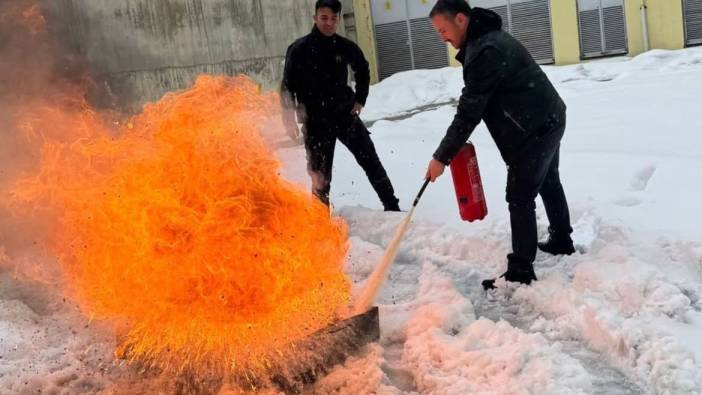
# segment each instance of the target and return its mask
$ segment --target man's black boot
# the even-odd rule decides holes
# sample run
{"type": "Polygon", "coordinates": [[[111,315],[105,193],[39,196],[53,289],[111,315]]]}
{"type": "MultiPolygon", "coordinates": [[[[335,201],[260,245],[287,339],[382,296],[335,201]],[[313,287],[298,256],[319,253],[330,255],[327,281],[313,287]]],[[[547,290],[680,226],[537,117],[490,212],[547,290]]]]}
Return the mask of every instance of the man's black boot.
{"type": "Polygon", "coordinates": [[[389,212],[397,212],[401,211],[399,205],[399,199],[395,198],[390,202],[387,202],[383,203],[384,207],[384,211],[389,212]]]}
{"type": "MultiPolygon", "coordinates": [[[[504,278],[506,281],[530,285],[532,281],[537,281],[537,279],[533,270],[534,269],[520,270],[508,270],[499,277],[504,278]]],[[[494,284],[497,279],[490,279],[482,281],[482,285],[485,290],[495,289],[496,288],[494,284]]]]}
{"type": "Polygon", "coordinates": [[[550,234],[547,240],[543,242],[538,242],[537,246],[540,250],[553,255],[569,255],[574,254],[575,250],[573,242],[570,236],[562,237],[556,237],[552,234],[550,234]]]}

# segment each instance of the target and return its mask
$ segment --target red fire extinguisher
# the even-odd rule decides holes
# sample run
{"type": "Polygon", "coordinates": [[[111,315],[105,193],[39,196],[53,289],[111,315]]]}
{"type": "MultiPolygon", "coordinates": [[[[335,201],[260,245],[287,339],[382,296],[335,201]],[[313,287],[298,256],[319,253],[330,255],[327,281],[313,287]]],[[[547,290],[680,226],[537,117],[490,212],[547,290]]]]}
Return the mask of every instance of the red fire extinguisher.
{"type": "Polygon", "coordinates": [[[459,208],[460,215],[462,220],[472,222],[476,220],[482,220],[487,214],[487,208],[481,181],[475,148],[469,141],[464,146],[452,160],[450,166],[459,208]]]}

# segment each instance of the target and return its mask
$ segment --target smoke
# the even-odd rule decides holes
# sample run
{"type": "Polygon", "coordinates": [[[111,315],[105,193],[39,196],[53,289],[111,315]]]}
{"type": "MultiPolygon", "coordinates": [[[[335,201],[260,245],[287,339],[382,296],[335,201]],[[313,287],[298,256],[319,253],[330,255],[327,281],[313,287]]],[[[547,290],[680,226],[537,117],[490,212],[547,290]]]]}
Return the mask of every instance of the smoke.
{"type": "MultiPolygon", "coordinates": [[[[41,137],[32,134],[27,124],[32,110],[59,103],[69,97],[81,97],[91,84],[85,67],[68,44],[68,40],[61,41],[62,36],[54,33],[61,28],[49,24],[45,15],[47,8],[36,0],[14,0],[0,3],[0,250],[11,257],[16,252],[33,246],[44,224],[28,216],[19,217],[11,215],[7,207],[7,195],[9,186],[23,173],[36,165],[41,145],[35,141],[41,137]]],[[[72,103],[62,103],[68,107],[72,103]]]]}

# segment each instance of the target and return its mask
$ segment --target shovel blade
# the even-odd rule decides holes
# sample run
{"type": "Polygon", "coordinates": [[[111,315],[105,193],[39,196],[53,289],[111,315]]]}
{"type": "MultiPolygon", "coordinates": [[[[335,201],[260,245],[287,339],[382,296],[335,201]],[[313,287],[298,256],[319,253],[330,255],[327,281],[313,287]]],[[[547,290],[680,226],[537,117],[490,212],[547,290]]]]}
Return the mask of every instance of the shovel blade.
{"type": "Polygon", "coordinates": [[[377,341],[380,337],[379,312],[377,307],[373,307],[365,312],[334,323],[318,331],[293,345],[297,355],[301,356],[298,361],[294,361],[279,374],[273,376],[272,380],[280,389],[289,394],[300,393],[305,386],[311,384],[329,372],[337,365],[345,362],[348,357],[357,353],[364,345],[377,341]]]}

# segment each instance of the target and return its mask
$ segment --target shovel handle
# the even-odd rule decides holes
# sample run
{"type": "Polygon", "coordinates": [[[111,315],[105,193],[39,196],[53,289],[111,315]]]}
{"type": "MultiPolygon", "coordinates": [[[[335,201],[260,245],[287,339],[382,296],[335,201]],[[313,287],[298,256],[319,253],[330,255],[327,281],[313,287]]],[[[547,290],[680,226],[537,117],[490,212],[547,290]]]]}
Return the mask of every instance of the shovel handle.
{"type": "Polygon", "coordinates": [[[412,217],[419,201],[430,181],[427,178],[421,188],[411,208],[401,223],[387,247],[382,259],[373,271],[369,277],[365,287],[356,303],[354,310],[357,314],[361,314],[370,308],[374,302],[379,289],[386,278],[389,270],[394,261],[402,239],[409,226],[412,217]]]}
{"type": "Polygon", "coordinates": [[[427,178],[421,188],[413,203],[413,207],[416,207],[424,192],[428,185],[430,181],[428,178],[427,178]]]}

